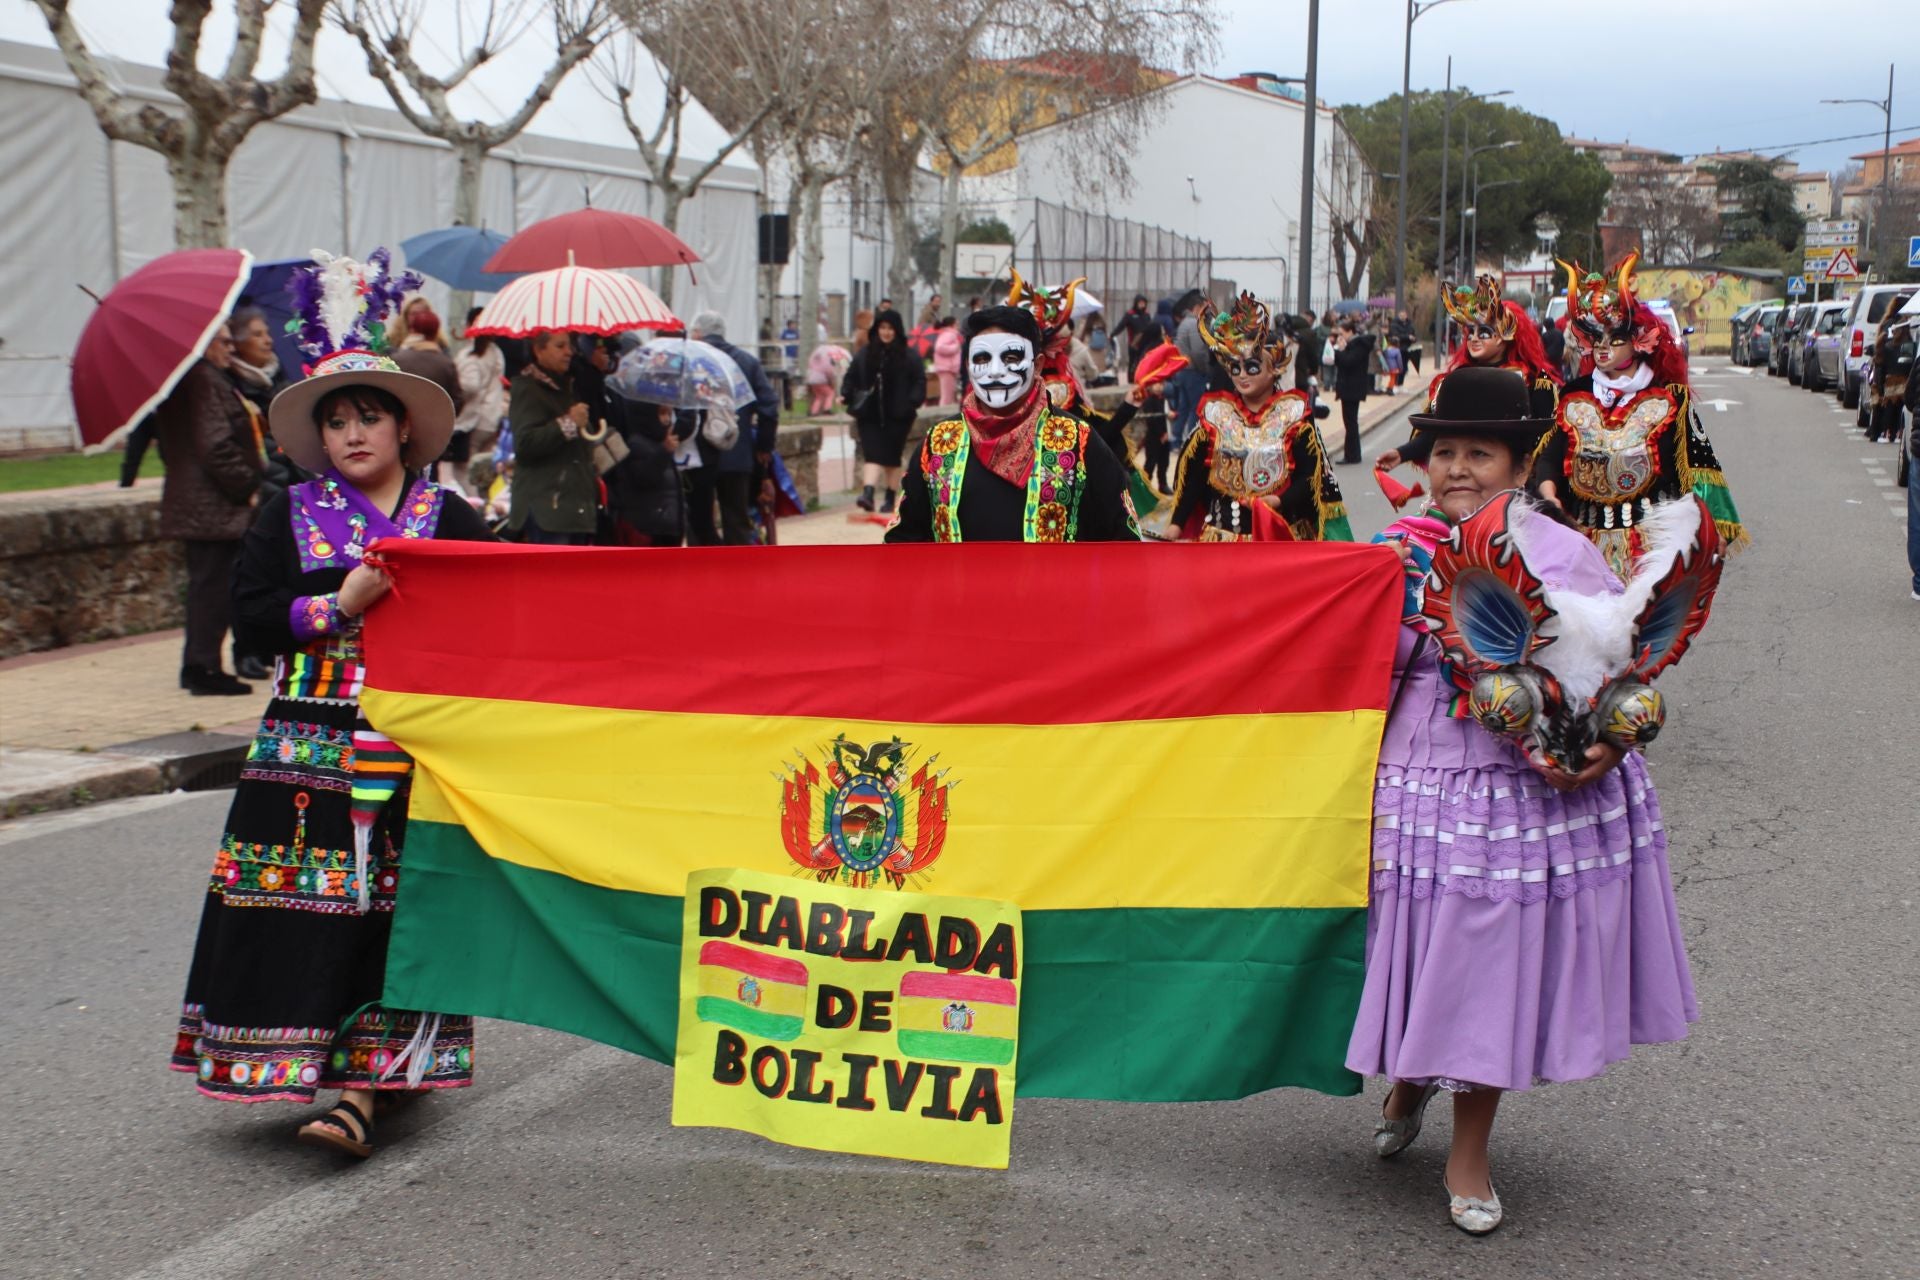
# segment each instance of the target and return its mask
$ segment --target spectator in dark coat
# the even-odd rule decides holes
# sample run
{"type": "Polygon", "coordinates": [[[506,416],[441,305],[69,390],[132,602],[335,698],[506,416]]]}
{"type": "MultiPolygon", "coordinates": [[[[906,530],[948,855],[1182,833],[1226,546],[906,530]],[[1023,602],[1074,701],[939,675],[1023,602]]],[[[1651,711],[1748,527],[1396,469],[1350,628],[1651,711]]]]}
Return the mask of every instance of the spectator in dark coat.
{"type": "Polygon", "coordinates": [[[926,371],[921,359],[909,348],[900,314],[884,309],[877,313],[865,344],[855,356],[843,380],[841,392],[858,432],[863,468],[863,492],[855,502],[862,510],[875,511],[876,489],[884,487],[884,498],[878,509],[883,514],[893,514],[901,476],[904,445],[926,393],[926,371]]]}
{"type": "Polygon", "coordinates": [[[1199,399],[1209,390],[1211,371],[1214,363],[1209,349],[1200,335],[1201,307],[1206,299],[1200,290],[1193,288],[1172,305],[1175,322],[1173,342],[1190,364],[1172,378],[1167,398],[1167,409],[1172,413],[1171,432],[1172,454],[1178,456],[1196,423],[1199,399]]]}
{"type": "Polygon", "coordinates": [[[1162,331],[1150,310],[1149,300],[1143,295],[1135,295],[1130,309],[1121,319],[1116,328],[1117,335],[1124,346],[1128,384],[1132,383],[1140,360],[1169,336],[1162,331]]]}
{"type": "Polygon", "coordinates": [[[613,520],[613,542],[620,546],[679,546],[686,534],[685,504],[680,477],[673,458],[683,438],[680,414],[670,407],[634,402],[619,428],[628,447],[627,457],[605,474],[613,520]]]}
{"type": "MultiPolygon", "coordinates": [[[[448,393],[457,414],[465,405],[465,392],[460,383],[458,368],[448,349],[440,318],[423,298],[409,304],[406,316],[407,333],[390,354],[402,371],[432,380],[448,393]]],[[[471,437],[467,433],[454,432],[441,456],[432,467],[432,479],[462,492],[467,466],[471,456],[471,437]]]]}
{"type": "Polygon", "coordinates": [[[1354,318],[1350,315],[1341,318],[1333,339],[1335,351],[1335,394],[1340,403],[1345,433],[1340,461],[1344,464],[1361,463],[1359,413],[1361,404],[1371,389],[1373,374],[1374,339],[1360,330],[1354,318]]]}
{"type": "MultiPolygon", "coordinates": [[[[274,439],[268,425],[268,408],[274,395],[292,382],[283,376],[274,350],[271,326],[263,311],[249,306],[234,313],[227,324],[234,341],[226,375],[248,408],[263,449],[265,470],[255,503],[261,507],[291,486],[309,479],[309,475],[289,458],[274,439]]],[[[245,652],[236,638],[235,669],[242,680],[263,680],[271,677],[273,654],[245,652]]]]}
{"type": "Polygon", "coordinates": [[[225,374],[232,352],[231,336],[224,324],[211,339],[204,358],[193,365],[154,414],[155,433],[167,471],[161,501],[160,534],[184,542],[188,576],[185,638],[179,685],[195,695],[245,695],[252,687],[225,672],[222,653],[231,618],[231,576],[242,540],[254,516],[254,498],[261,484],[263,461],[248,411],[225,374]]]}
{"type": "Polygon", "coordinates": [[[752,517],[756,470],[768,467],[777,444],[780,401],[758,357],[727,341],[725,319],[715,311],[704,311],[696,315],[689,327],[689,337],[706,343],[735,361],[747,380],[753,398],[737,411],[739,435],[731,447],[722,451],[700,436],[699,445],[703,466],[689,474],[695,483],[689,522],[696,544],[748,545],[755,541],[752,517]],[[711,498],[717,498],[720,511],[720,533],[713,537],[711,498]],[[699,492],[702,484],[711,484],[711,497],[703,499],[699,492]]]}
{"type": "Polygon", "coordinates": [[[587,546],[596,530],[599,486],[590,443],[581,433],[589,424],[589,408],[573,393],[569,368],[572,357],[572,339],[566,332],[543,332],[532,337],[532,360],[510,385],[509,420],[515,447],[515,473],[510,492],[509,530],[523,541],[587,546]]]}
{"type": "Polygon", "coordinates": [[[1323,375],[1322,358],[1327,335],[1312,312],[1293,317],[1290,325],[1297,347],[1293,364],[1294,387],[1298,390],[1312,394],[1315,381],[1323,375]]]}

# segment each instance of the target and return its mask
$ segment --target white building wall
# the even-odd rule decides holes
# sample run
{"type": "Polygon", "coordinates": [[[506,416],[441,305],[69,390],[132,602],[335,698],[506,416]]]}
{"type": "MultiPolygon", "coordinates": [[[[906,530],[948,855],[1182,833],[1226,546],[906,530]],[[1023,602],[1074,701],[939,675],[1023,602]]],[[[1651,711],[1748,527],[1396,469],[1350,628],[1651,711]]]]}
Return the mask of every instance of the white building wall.
{"type": "MultiPolygon", "coordinates": [[[[1082,143],[1071,121],[1031,136],[1020,145],[1018,194],[1141,222],[1212,242],[1215,276],[1233,280],[1266,301],[1296,306],[1301,167],[1305,104],[1201,77],[1188,77],[1160,91],[1163,107],[1139,134],[1130,159],[1131,189],[1123,190],[1116,184],[1075,184],[1067,156],[1082,143]]],[[[1316,199],[1311,289],[1316,311],[1341,297],[1332,261],[1329,219],[1323,201],[1316,199]]],[[[1321,108],[1316,127],[1316,169],[1321,186],[1334,170],[1334,150],[1346,136],[1333,111],[1321,108]]]]}

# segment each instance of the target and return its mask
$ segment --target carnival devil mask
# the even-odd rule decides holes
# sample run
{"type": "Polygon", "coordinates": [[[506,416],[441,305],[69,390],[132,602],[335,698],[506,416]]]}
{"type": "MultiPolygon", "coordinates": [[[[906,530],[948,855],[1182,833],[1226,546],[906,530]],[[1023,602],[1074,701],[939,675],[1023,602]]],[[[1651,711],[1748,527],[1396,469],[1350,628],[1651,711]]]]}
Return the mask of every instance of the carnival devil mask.
{"type": "Polygon", "coordinates": [[[1657,324],[1636,326],[1638,303],[1634,290],[1634,270],[1640,255],[1632,251],[1608,273],[1586,272],[1576,263],[1560,260],[1559,265],[1568,272],[1568,335],[1583,354],[1591,354],[1596,346],[1626,340],[1644,354],[1652,351],[1658,339],[1657,324]]]}
{"type": "Polygon", "coordinates": [[[1059,330],[1070,323],[1077,289],[1085,282],[1084,276],[1051,291],[1027,284],[1015,270],[1011,275],[1011,284],[1006,305],[1026,308],[1033,315],[1040,328],[1043,342],[1047,341],[1059,330]]]}
{"type": "Polygon", "coordinates": [[[1548,520],[1519,492],[1500,495],[1455,527],[1449,540],[1436,548],[1424,595],[1423,624],[1438,640],[1449,677],[1466,694],[1467,710],[1483,727],[1568,774],[1587,767],[1586,750],[1601,740],[1624,750],[1652,742],[1664,724],[1664,702],[1649,681],[1679,660],[1706,620],[1723,566],[1722,543],[1708,508],[1692,495],[1651,507],[1641,527],[1649,544],[1623,594],[1590,596],[1547,587],[1527,563],[1530,528],[1548,520]]]}
{"type": "Polygon", "coordinates": [[[1291,357],[1284,336],[1277,339],[1273,336],[1269,309],[1244,290],[1227,313],[1218,311],[1210,301],[1203,304],[1199,327],[1200,336],[1230,377],[1256,377],[1269,372],[1277,376],[1287,368],[1291,357]]]}
{"type": "Polygon", "coordinates": [[[1503,283],[1499,276],[1481,275],[1472,289],[1449,281],[1442,286],[1441,299],[1448,314],[1468,336],[1511,342],[1517,334],[1517,320],[1513,310],[1504,302],[1503,283]]]}
{"type": "Polygon", "coordinates": [[[990,409],[1001,411],[1018,404],[1027,396],[1035,381],[1034,345],[1024,336],[1002,332],[986,332],[973,337],[968,348],[969,384],[977,398],[990,409]]]}

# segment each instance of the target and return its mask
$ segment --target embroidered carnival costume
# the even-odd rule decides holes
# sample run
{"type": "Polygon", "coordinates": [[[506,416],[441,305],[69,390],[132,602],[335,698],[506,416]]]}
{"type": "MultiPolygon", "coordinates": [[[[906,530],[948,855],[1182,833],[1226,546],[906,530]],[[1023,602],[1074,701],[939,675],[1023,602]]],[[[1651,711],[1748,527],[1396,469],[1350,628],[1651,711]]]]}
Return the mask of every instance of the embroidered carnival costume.
{"type": "Polygon", "coordinates": [[[1449,316],[1461,327],[1462,337],[1445,370],[1436,375],[1428,389],[1427,412],[1432,413],[1441,384],[1448,374],[1463,367],[1494,367],[1516,371],[1528,382],[1530,417],[1549,421],[1554,415],[1563,375],[1548,357],[1538,331],[1520,303],[1505,299],[1503,278],[1481,274],[1472,288],[1445,281],[1439,296],[1449,316]]]}
{"type": "Polygon", "coordinates": [[[1273,332],[1268,309],[1244,291],[1229,312],[1221,312],[1205,303],[1198,330],[1214,358],[1232,381],[1233,389],[1208,392],[1198,401],[1196,429],[1183,450],[1176,474],[1171,528],[1182,538],[1215,541],[1262,539],[1313,541],[1353,540],[1338,484],[1328,466],[1308,395],[1300,390],[1279,390],[1276,385],[1292,359],[1285,338],[1273,332]]]}
{"type": "MultiPolygon", "coordinates": [[[[1376,770],[1366,974],[1346,1064],[1359,1073],[1452,1091],[1512,1090],[1597,1076],[1636,1045],[1682,1039],[1698,1016],[1669,873],[1659,799],[1636,748],[1657,735],[1664,712],[1648,681],[1682,654],[1704,620],[1722,564],[1715,527],[1692,500],[1667,504],[1658,553],[1641,576],[1624,585],[1581,534],[1512,489],[1456,522],[1436,507],[1395,522],[1373,541],[1402,548],[1408,581],[1390,711],[1376,770]],[[1627,751],[1618,766],[1573,791],[1557,791],[1529,762],[1529,754],[1576,772],[1597,740],[1627,751]]],[[[1515,373],[1487,369],[1456,373],[1433,415],[1414,416],[1416,457],[1446,434],[1502,441],[1512,450],[1512,474],[1520,477],[1545,425],[1527,416],[1528,390],[1515,373]]],[[[1417,1136],[1430,1087],[1404,1119],[1383,1119],[1374,1139],[1378,1155],[1394,1156],[1417,1136]]],[[[1454,1197],[1455,1223],[1478,1234],[1499,1225],[1499,1202],[1454,1197]]],[[[1439,493],[1446,476],[1435,468],[1429,479],[1439,493]]]]}
{"type": "Polygon", "coordinates": [[[309,378],[280,392],[269,409],[275,440],[316,479],[293,486],[264,505],[246,537],[233,582],[235,631],[249,651],[277,654],[274,695],[249,748],[212,870],[170,1066],[195,1075],[199,1092],[224,1100],[311,1102],[320,1089],[437,1089],[468,1085],[473,1071],[470,1017],[386,1009],[379,1004],[405,824],[407,758],[366,726],[357,702],[363,679],[360,619],[341,612],[341,585],[378,537],[492,540],[473,509],[426,478],[452,431],[453,404],[438,384],[400,371],[380,348],[383,312],[409,285],[387,277],[383,251],[363,264],[327,258],[296,282],[305,315],[304,347],[319,358],[309,378]],[[383,511],[329,463],[315,416],[323,401],[345,388],[385,392],[405,408],[400,460],[406,469],[397,508],[383,511]]]}
{"type": "Polygon", "coordinates": [[[1555,417],[1555,428],[1538,456],[1534,478],[1595,541],[1616,573],[1626,577],[1649,544],[1642,526],[1653,504],[1691,493],[1706,502],[1729,549],[1740,549],[1750,541],[1729,491],[1718,460],[1690,398],[1686,360],[1669,329],[1633,292],[1637,253],[1631,253],[1604,276],[1562,261],[1569,275],[1567,333],[1583,355],[1582,375],[1565,386],[1555,417]]]}
{"type": "Polygon", "coordinates": [[[884,538],[889,542],[1023,541],[1031,542],[1132,541],[1139,537],[1121,464],[1088,424],[1070,414],[1054,410],[1036,374],[1040,330],[1030,311],[1020,307],[996,306],[975,311],[966,322],[969,387],[961,403],[961,416],[934,425],[909,463],[898,517],[884,538]]]}

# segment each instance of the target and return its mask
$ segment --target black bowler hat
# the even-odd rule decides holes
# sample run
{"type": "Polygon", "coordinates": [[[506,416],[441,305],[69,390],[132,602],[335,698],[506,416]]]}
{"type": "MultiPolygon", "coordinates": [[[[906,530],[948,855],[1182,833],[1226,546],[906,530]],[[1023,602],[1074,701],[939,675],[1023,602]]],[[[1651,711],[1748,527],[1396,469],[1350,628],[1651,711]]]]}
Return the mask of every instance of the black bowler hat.
{"type": "Polygon", "coordinates": [[[1411,439],[1398,450],[1405,461],[1425,461],[1435,440],[1444,436],[1471,435],[1501,440],[1509,444],[1522,458],[1530,455],[1552,423],[1529,416],[1531,405],[1528,383],[1519,372],[1503,368],[1467,366],[1442,375],[1431,412],[1410,416],[1411,439]]]}

